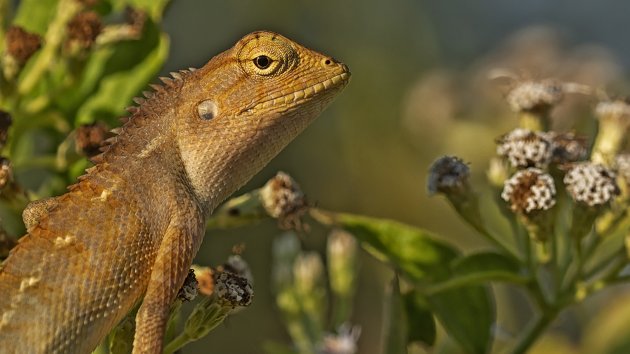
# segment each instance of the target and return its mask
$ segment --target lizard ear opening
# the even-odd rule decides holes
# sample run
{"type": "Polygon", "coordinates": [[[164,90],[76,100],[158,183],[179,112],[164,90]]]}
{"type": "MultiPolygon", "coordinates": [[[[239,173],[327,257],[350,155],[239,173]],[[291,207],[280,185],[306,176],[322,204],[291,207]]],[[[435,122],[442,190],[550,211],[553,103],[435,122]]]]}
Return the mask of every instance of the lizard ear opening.
{"type": "Polygon", "coordinates": [[[197,107],[197,111],[199,118],[203,119],[204,120],[210,120],[217,116],[218,114],[218,108],[215,102],[211,100],[206,100],[201,102],[200,102],[197,107]]]}

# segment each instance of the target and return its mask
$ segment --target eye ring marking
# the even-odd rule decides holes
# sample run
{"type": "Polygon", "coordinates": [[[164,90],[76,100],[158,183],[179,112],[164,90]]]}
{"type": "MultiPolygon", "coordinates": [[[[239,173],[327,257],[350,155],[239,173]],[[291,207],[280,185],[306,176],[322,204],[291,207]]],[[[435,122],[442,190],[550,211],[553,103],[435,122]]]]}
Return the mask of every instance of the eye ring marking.
{"type": "Polygon", "coordinates": [[[253,59],[253,61],[256,67],[262,70],[269,68],[273,61],[274,60],[269,57],[265,55],[259,55],[253,59]]]}
{"type": "Polygon", "coordinates": [[[201,102],[200,102],[197,107],[197,113],[200,119],[208,121],[211,120],[218,115],[218,107],[214,101],[210,100],[205,100],[201,102]]]}

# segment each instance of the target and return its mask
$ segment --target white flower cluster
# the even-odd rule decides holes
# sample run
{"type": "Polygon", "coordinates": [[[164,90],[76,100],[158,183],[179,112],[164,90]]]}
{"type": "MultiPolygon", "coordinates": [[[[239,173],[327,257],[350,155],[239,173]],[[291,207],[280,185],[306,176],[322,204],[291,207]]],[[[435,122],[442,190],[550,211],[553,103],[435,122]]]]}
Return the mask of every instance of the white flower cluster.
{"type": "Polygon", "coordinates": [[[551,160],[554,152],[555,145],[549,134],[541,132],[537,132],[525,129],[518,128],[500,137],[497,141],[497,154],[508,159],[511,165],[516,168],[523,168],[532,167],[545,168],[551,160]]]}
{"type": "Polygon", "coordinates": [[[598,206],[606,204],[612,201],[620,192],[615,180],[616,177],[614,172],[601,165],[587,162],[573,165],[566,173],[564,177],[564,181],[567,190],[571,196],[575,201],[584,203],[590,206],[598,206]]]}
{"type": "Polygon", "coordinates": [[[519,84],[510,91],[506,98],[507,102],[513,111],[518,112],[535,110],[545,107],[549,107],[559,102],[563,97],[563,91],[561,86],[552,81],[524,81],[519,84]]]}
{"type": "Polygon", "coordinates": [[[555,205],[555,200],[556,190],[553,179],[550,175],[537,168],[528,168],[517,172],[509,179],[505,181],[501,197],[509,203],[511,211],[527,214],[536,211],[547,210],[555,205]]]}

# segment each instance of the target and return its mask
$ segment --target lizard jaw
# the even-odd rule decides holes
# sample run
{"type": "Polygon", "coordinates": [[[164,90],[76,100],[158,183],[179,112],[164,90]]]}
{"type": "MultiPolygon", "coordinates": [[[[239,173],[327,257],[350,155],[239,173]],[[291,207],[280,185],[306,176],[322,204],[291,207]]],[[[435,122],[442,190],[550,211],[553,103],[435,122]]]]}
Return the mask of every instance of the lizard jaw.
{"type": "Polygon", "coordinates": [[[332,89],[339,89],[344,87],[349,81],[350,75],[349,71],[345,71],[323,81],[319,82],[300,90],[278,97],[261,102],[260,102],[241,111],[240,114],[247,113],[263,109],[268,109],[280,106],[297,106],[317,95],[332,89]]]}

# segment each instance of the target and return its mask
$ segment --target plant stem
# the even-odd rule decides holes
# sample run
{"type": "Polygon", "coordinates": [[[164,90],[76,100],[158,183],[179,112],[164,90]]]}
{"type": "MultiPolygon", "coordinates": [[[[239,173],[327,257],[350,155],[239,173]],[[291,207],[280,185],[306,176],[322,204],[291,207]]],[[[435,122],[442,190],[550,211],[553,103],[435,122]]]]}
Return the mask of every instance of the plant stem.
{"type": "Polygon", "coordinates": [[[182,333],[176,337],[165,346],[163,350],[163,354],[171,354],[173,353],[187,344],[191,341],[191,339],[185,332],[183,333],[182,333]]]}
{"type": "Polygon", "coordinates": [[[509,350],[511,354],[521,354],[526,352],[536,341],[539,337],[546,329],[549,325],[555,318],[557,314],[557,309],[551,308],[544,311],[540,317],[530,323],[528,327],[513,349],[509,350]]]}

